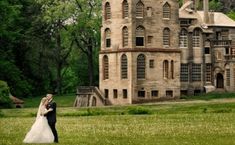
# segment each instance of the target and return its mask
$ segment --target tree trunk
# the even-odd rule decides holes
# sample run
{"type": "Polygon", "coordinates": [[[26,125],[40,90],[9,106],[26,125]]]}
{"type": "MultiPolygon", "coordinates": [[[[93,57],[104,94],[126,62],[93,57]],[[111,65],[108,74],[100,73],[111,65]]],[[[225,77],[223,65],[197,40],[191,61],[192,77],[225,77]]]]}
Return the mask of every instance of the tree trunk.
{"type": "Polygon", "coordinates": [[[92,44],[92,40],[93,39],[89,38],[89,43],[87,51],[88,52],[87,55],[88,63],[88,67],[89,81],[89,86],[92,86],[93,85],[94,73],[93,58],[92,44]]]}
{"type": "Polygon", "coordinates": [[[60,31],[59,33],[60,27],[58,31],[57,29],[56,38],[56,48],[57,46],[56,50],[55,54],[56,52],[56,61],[57,65],[55,66],[57,66],[56,70],[57,68],[57,73],[56,77],[57,75],[56,82],[56,93],[61,94],[61,89],[62,85],[61,87],[62,83],[61,84],[62,78],[61,74],[62,70],[62,62],[60,62],[64,60],[61,60],[60,56],[62,48],[61,47],[61,40],[60,31]]]}

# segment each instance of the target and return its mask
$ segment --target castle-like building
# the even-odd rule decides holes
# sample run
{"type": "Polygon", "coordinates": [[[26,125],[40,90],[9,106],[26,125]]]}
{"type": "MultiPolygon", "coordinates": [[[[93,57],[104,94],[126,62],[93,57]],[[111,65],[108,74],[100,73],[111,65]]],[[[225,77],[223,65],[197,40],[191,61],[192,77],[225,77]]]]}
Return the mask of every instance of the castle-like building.
{"type": "Polygon", "coordinates": [[[227,91],[235,91],[235,22],[224,14],[219,12],[211,12],[208,8],[208,0],[203,0],[203,10],[199,11],[196,6],[197,0],[184,0],[183,5],[180,9],[178,0],[102,0],[103,15],[101,33],[101,48],[99,56],[99,63],[100,79],[99,90],[103,93],[105,98],[112,104],[132,104],[134,103],[176,98],[182,95],[194,95],[212,89],[221,89],[227,91]]]}

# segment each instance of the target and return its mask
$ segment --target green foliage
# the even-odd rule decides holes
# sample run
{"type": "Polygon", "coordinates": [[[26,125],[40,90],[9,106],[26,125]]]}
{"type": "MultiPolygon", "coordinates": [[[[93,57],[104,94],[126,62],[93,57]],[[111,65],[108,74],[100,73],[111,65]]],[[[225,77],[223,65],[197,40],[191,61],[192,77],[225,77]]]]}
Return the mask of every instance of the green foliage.
{"type": "Polygon", "coordinates": [[[222,3],[220,1],[216,0],[211,0],[209,3],[209,9],[213,11],[221,11],[223,7],[222,3]]]}
{"type": "MultiPolygon", "coordinates": [[[[9,97],[9,88],[6,82],[0,80],[0,108],[10,108],[12,103],[12,102],[9,97]]],[[[0,116],[3,116],[1,110],[0,112],[0,116]]]]}
{"type": "Polygon", "coordinates": [[[152,113],[149,109],[141,107],[131,107],[130,109],[129,107],[128,114],[134,115],[138,115],[151,114],[152,113]]]}
{"type": "Polygon", "coordinates": [[[232,19],[235,21],[235,10],[231,10],[227,15],[232,19]]]}

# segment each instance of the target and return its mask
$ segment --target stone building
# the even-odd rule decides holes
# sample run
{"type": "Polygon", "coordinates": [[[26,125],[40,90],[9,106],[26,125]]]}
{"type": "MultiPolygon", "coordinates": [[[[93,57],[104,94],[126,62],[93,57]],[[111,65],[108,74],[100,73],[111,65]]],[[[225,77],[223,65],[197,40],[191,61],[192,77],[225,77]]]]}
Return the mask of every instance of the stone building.
{"type": "Polygon", "coordinates": [[[101,48],[99,56],[100,80],[99,90],[103,93],[105,98],[112,104],[128,104],[178,98],[179,96],[189,94],[196,94],[210,89],[219,88],[228,91],[235,91],[235,85],[235,22],[222,13],[216,12],[210,12],[208,9],[208,0],[204,0],[204,7],[203,11],[197,10],[195,4],[198,1],[185,0],[183,6],[179,9],[179,4],[177,0],[102,0],[102,7],[103,9],[102,14],[103,16],[101,32],[101,48]]]}

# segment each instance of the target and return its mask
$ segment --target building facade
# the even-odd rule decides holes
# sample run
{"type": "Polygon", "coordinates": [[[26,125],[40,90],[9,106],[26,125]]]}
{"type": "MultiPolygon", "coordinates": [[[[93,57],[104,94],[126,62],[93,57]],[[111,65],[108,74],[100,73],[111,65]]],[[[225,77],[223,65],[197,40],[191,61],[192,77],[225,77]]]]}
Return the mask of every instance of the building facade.
{"type": "Polygon", "coordinates": [[[184,5],[180,8],[177,0],[102,0],[103,15],[101,33],[101,48],[99,58],[100,83],[99,88],[106,98],[112,104],[128,104],[153,101],[164,99],[173,99],[185,94],[195,94],[211,88],[222,88],[228,91],[235,91],[235,67],[233,66],[235,61],[235,47],[233,47],[235,40],[235,22],[230,19],[222,13],[211,13],[208,9],[208,1],[204,0],[204,11],[197,11],[194,6],[195,2],[188,0],[184,0],[184,5]],[[223,18],[224,22],[217,20],[223,18]]]}

